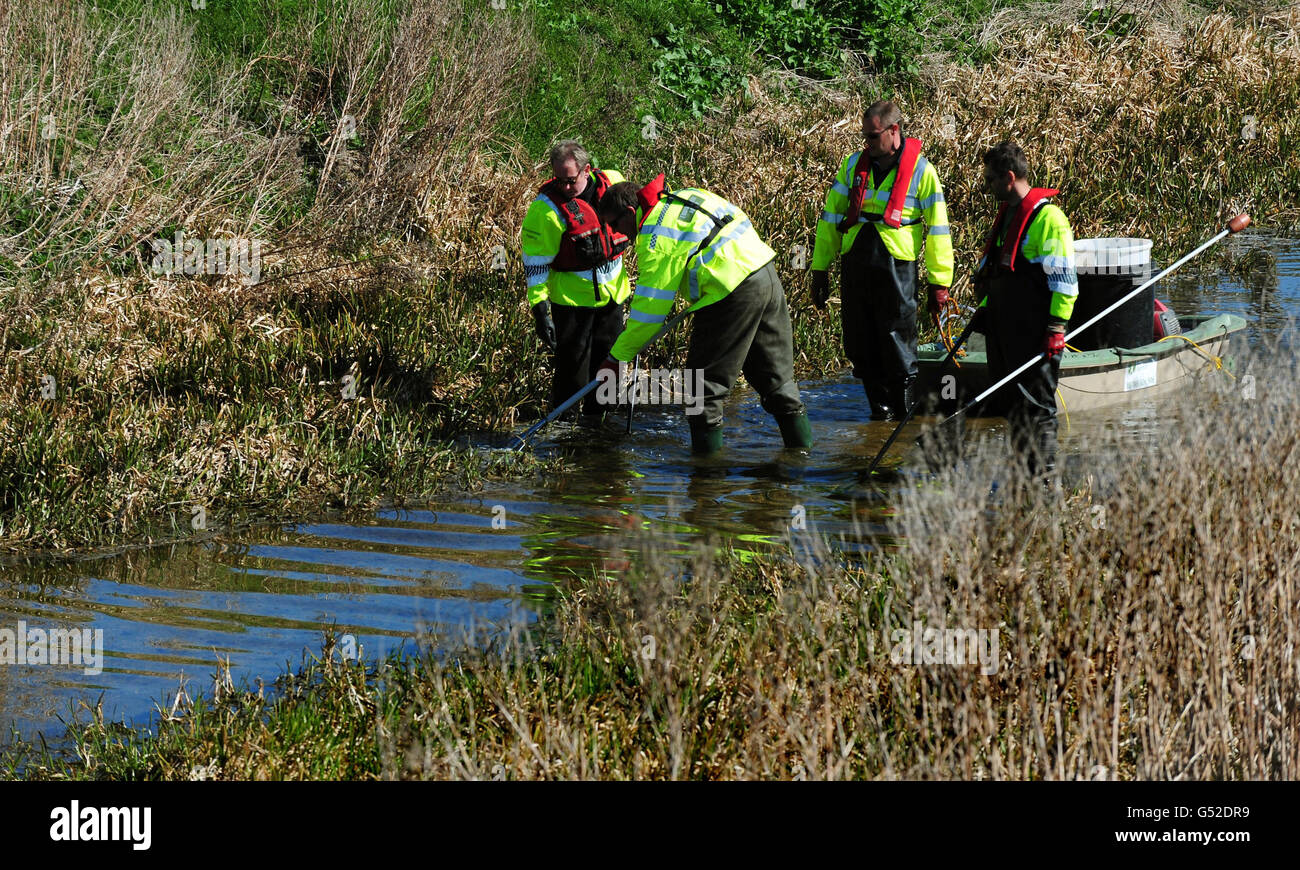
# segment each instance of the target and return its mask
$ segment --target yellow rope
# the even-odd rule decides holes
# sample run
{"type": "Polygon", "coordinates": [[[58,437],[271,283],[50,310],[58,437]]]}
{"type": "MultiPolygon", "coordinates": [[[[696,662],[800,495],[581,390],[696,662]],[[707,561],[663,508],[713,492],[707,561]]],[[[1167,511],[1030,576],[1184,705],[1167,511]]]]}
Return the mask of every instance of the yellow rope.
{"type": "Polygon", "coordinates": [[[945,309],[951,316],[946,320],[940,328],[940,340],[947,352],[953,355],[952,361],[955,367],[960,368],[959,358],[966,354],[965,348],[959,349],[954,355],[953,350],[956,340],[952,333],[952,324],[960,310],[956,302],[950,299],[945,309]]]}
{"type": "Polygon", "coordinates": [[[1224,368],[1222,358],[1210,353],[1203,348],[1196,342],[1180,334],[1178,335],[1172,335],[1159,339],[1157,343],[1175,339],[1180,339],[1187,342],[1199,350],[1212,361],[1214,367],[1236,380],[1235,376],[1231,372],[1224,368]]]}
{"type": "Polygon", "coordinates": [[[1065,401],[1062,393],[1059,387],[1057,388],[1056,394],[1061,403],[1063,412],[1064,410],[1067,426],[1067,435],[1071,428],[1068,407],[1065,401]]]}

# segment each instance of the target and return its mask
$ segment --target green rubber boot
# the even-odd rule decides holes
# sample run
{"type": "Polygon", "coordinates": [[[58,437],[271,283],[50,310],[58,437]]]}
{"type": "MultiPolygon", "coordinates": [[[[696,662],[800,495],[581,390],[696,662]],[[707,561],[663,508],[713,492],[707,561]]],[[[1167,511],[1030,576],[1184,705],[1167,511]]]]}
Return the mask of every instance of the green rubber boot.
{"type": "Polygon", "coordinates": [[[723,445],[723,428],[719,427],[691,427],[691,436],[692,453],[698,455],[708,455],[720,451],[723,445]]]}
{"type": "Polygon", "coordinates": [[[784,416],[777,419],[780,430],[785,446],[791,448],[811,448],[813,444],[810,425],[806,411],[797,414],[784,416]]]}

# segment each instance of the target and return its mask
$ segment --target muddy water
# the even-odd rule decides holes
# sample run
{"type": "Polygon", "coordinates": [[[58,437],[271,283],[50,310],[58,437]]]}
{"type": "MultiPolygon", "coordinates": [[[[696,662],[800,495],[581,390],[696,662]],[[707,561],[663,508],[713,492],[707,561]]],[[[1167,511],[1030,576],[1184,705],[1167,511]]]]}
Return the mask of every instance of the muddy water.
{"type": "MultiPolygon", "coordinates": [[[[102,633],[102,672],[90,667],[0,664],[0,725],[28,737],[39,731],[56,736],[73,704],[101,697],[106,715],[141,725],[182,686],[190,695],[210,691],[218,659],[228,659],[235,680],[269,679],[319,648],[325,627],[352,637],[368,658],[417,643],[443,645],[533,621],[545,607],[547,590],[559,579],[616,569],[628,559],[639,527],[652,527],[684,554],[697,540],[724,539],[741,552],[788,547],[788,528],[801,514],[847,549],[880,546],[888,508],[881,503],[852,509],[828,495],[871,458],[892,427],[864,422],[864,397],[856,381],[845,377],[802,384],[818,447],[808,456],[782,451],[774,427],[748,390],[739,390],[728,413],[727,449],[717,461],[691,460],[681,410],[638,409],[634,434],[553,432],[537,448],[570,455],[574,470],[556,479],[493,485],[472,498],[410,510],[380,510],[361,525],[322,521],[260,531],[229,541],[157,549],[67,566],[0,567],[0,630],[27,627],[84,629],[102,633]]],[[[1235,312],[1250,323],[1249,342],[1257,348],[1300,311],[1300,242],[1255,236],[1230,241],[1241,250],[1259,248],[1271,254],[1244,276],[1198,275],[1174,279],[1158,291],[1179,313],[1235,312]]],[[[1086,467],[1088,438],[1104,430],[1120,431],[1136,448],[1159,442],[1161,409],[1142,404],[1072,419],[1061,431],[1064,461],[1086,467]]],[[[997,433],[999,420],[981,424],[997,433]]]]}

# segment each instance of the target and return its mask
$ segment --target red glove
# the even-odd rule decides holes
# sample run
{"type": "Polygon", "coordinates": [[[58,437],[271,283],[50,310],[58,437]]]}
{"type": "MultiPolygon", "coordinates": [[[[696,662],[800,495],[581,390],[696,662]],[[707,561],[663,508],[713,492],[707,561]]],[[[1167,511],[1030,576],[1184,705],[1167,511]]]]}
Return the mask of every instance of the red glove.
{"type": "Polygon", "coordinates": [[[1049,327],[1048,331],[1045,333],[1043,350],[1047,355],[1050,360],[1059,360],[1065,348],[1065,338],[1063,330],[1058,331],[1049,327]]]}
{"type": "Polygon", "coordinates": [[[929,310],[932,319],[937,323],[940,316],[949,302],[949,297],[948,288],[944,286],[933,284],[929,284],[929,310]]]}
{"type": "Polygon", "coordinates": [[[599,368],[596,375],[597,379],[605,380],[606,376],[603,373],[608,370],[610,373],[609,378],[616,384],[619,370],[619,362],[611,356],[606,358],[599,368]]]}

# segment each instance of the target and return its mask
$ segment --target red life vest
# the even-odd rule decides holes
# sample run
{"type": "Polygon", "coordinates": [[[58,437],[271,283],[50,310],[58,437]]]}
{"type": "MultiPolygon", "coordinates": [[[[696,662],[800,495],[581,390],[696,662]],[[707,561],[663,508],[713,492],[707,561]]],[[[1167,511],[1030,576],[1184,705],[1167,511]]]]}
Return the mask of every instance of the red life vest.
{"type": "MultiPolygon", "coordinates": [[[[1015,260],[1026,228],[1040,205],[1046,200],[1058,194],[1058,189],[1032,188],[1018,205],[1013,224],[1014,233],[1009,232],[1001,249],[1000,266],[1011,271],[1015,271],[1015,260]]],[[[990,259],[997,246],[997,240],[1009,206],[1004,202],[1000,207],[992,230],[986,242],[984,257],[986,268],[991,270],[994,265],[990,259]]]]}
{"type": "MultiPolygon", "coordinates": [[[[918,139],[907,137],[904,141],[897,168],[895,179],[883,216],[870,215],[867,219],[879,219],[892,228],[899,228],[902,224],[902,211],[919,160],[922,143],[918,139]]],[[[871,187],[870,178],[871,169],[869,155],[864,150],[859,156],[849,197],[849,208],[839,227],[846,232],[856,224],[861,216],[866,190],[871,187]],[[866,169],[858,169],[865,157],[868,163],[866,169]]]]}
{"type": "MultiPolygon", "coordinates": [[[[556,178],[551,178],[539,189],[539,193],[548,197],[558,210],[566,225],[559,250],[551,265],[552,269],[569,272],[585,272],[596,268],[618,257],[630,242],[627,238],[602,225],[594,208],[578,196],[563,200],[556,178]]],[[[598,200],[611,185],[607,176],[601,170],[588,168],[589,183],[594,183],[598,200]]]]}

